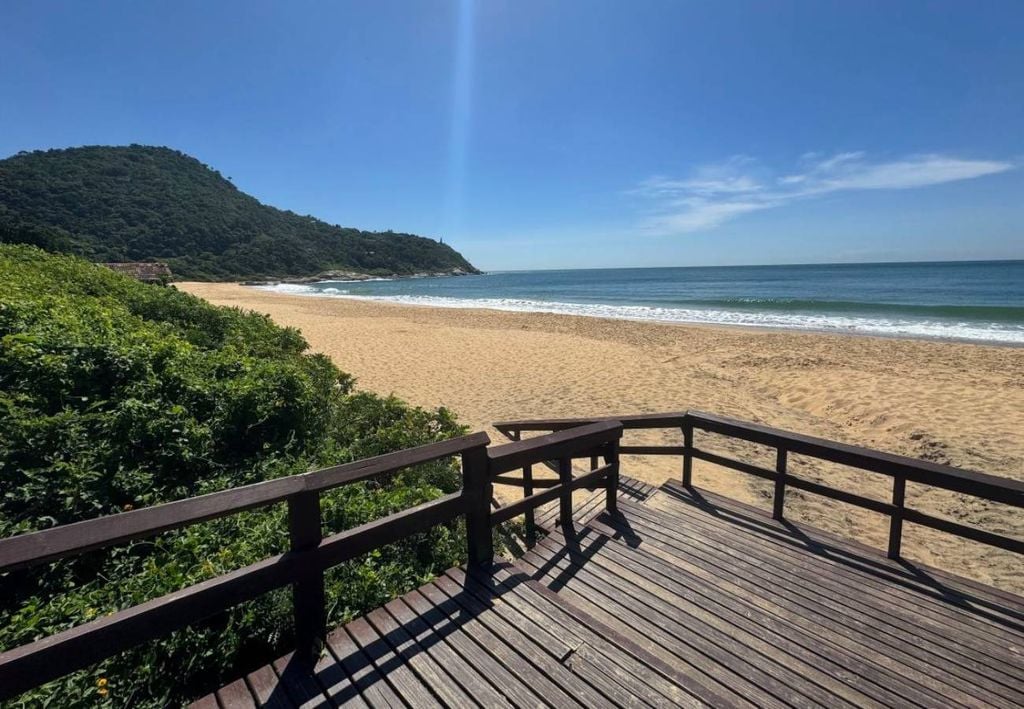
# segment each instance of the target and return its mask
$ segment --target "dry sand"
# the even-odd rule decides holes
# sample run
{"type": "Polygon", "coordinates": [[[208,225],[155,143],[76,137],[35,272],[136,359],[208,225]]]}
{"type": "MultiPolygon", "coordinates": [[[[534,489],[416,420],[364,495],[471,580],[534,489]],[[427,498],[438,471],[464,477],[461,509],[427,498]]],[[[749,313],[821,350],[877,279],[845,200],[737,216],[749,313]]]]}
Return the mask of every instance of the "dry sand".
{"type": "MultiPolygon", "coordinates": [[[[396,395],[418,406],[452,408],[472,430],[487,430],[496,443],[504,439],[489,423],[512,418],[589,416],[698,409],[993,474],[1024,480],[1024,349],[926,341],[631,322],[557,315],[414,307],[354,300],[281,295],[230,284],[184,283],[177,286],[213,302],[267,313],[278,323],[299,328],[315,351],[326,353],[364,389],[396,395]]],[[[1024,567],[1017,555],[908,524],[904,534],[904,555],[1024,594],[1024,567]]],[[[888,523],[876,514],[790,490],[786,516],[884,548],[888,523]]],[[[908,505],[1024,539],[1024,510],[909,485],[908,505]]],[[[792,456],[791,472],[882,500],[890,496],[890,479],[792,456]]],[[[765,482],[698,462],[694,483],[768,509],[771,492],[765,482]]],[[[679,459],[624,459],[623,473],[657,484],[679,475],[679,459]]],[[[770,465],[774,458],[769,450],[699,434],[697,444],[770,465]]],[[[629,439],[680,443],[678,430],[631,434],[629,439]]]]}

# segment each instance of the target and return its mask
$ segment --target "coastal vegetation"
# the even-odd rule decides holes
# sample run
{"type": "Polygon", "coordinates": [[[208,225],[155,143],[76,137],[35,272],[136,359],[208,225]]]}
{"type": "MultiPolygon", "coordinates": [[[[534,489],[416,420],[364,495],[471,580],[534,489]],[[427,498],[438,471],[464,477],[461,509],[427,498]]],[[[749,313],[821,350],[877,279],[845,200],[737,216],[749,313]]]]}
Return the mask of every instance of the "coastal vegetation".
{"type": "Polygon", "coordinates": [[[168,148],[133,145],[121,147],[96,146],[20,153],[0,161],[0,243],[28,243],[52,252],[75,254],[96,262],[160,260],[169,263],[176,277],[191,280],[227,280],[313,276],[324,271],[344,271],[375,275],[476,272],[475,268],[450,246],[428,238],[404,233],[370,232],[328,224],[315,218],[269,207],[237,189],[229,179],[189,155],[168,148]]]}
{"type": "MultiPolygon", "coordinates": [[[[338,370],[326,356],[310,354],[298,330],[277,326],[265,316],[214,305],[171,288],[144,284],[74,257],[50,255],[35,247],[2,245],[0,257],[0,538],[286,475],[452,437],[464,432],[447,409],[425,410],[354,389],[353,378],[338,370]]],[[[217,520],[74,559],[0,575],[0,649],[10,649],[284,551],[288,542],[283,509],[273,508],[217,520]]],[[[283,590],[33,691],[19,701],[18,706],[175,706],[285,651],[292,643],[290,595],[283,590]]],[[[330,622],[337,624],[413,587],[461,560],[465,543],[457,525],[444,525],[331,570],[326,580],[330,622]]],[[[343,487],[322,496],[324,524],[333,533],[458,490],[460,482],[457,465],[442,460],[378,480],[343,487]]]]}

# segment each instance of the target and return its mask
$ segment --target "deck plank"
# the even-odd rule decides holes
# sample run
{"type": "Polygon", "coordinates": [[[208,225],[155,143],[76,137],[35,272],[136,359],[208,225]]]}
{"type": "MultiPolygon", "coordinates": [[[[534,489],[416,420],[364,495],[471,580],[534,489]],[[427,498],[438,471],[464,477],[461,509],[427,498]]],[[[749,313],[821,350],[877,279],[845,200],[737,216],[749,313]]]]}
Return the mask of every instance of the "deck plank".
{"type": "Polygon", "coordinates": [[[845,701],[858,707],[897,702],[899,697],[890,692],[876,688],[867,682],[858,682],[846,672],[844,658],[816,653],[793,639],[794,628],[759,613],[741,597],[717,596],[696,583],[692,588],[662,576],[672,568],[659,568],[653,563],[643,563],[638,552],[623,553],[614,544],[605,546],[593,559],[595,570],[621,588],[628,589],[646,578],[651,580],[646,585],[652,596],[663,601],[657,607],[660,611],[685,623],[690,618],[697,619],[721,632],[726,647],[748,647],[766,658],[761,661],[756,654],[751,655],[750,662],[765,664],[765,660],[776,663],[787,673],[796,674],[794,687],[819,701],[831,703],[845,701]],[[822,690],[835,695],[835,700],[823,694],[822,690]]]}
{"type": "Polygon", "coordinates": [[[275,661],[272,665],[280,683],[291,702],[298,709],[314,709],[318,707],[330,706],[323,689],[315,677],[315,673],[311,673],[305,668],[293,662],[291,653],[275,661]]]}
{"type": "Polygon", "coordinates": [[[503,654],[509,668],[514,669],[522,678],[540,691],[544,699],[556,706],[599,706],[605,698],[536,646],[524,632],[492,612],[485,612],[486,607],[445,575],[436,580],[436,586],[448,595],[450,600],[475,617],[473,623],[485,633],[489,632],[502,641],[512,653],[503,654]]]}
{"type": "Polygon", "coordinates": [[[347,709],[366,709],[370,707],[360,694],[352,679],[346,672],[343,666],[339,663],[330,649],[325,647],[321,658],[315,668],[315,678],[331,706],[343,707],[347,709]]]}
{"type": "Polygon", "coordinates": [[[444,705],[454,706],[471,704],[472,700],[457,683],[452,682],[445,672],[429,655],[425,654],[409,633],[383,608],[378,608],[365,617],[402,663],[407,664],[419,679],[436,697],[444,705]]]}
{"type": "Polygon", "coordinates": [[[443,635],[457,651],[463,663],[479,668],[495,690],[501,694],[514,706],[525,707],[534,707],[543,703],[540,697],[524,684],[520,678],[509,670],[476,639],[469,634],[462,626],[465,621],[464,615],[457,609],[447,609],[455,615],[450,614],[437,605],[436,601],[443,603],[447,601],[447,596],[431,593],[429,597],[423,593],[424,588],[406,595],[402,600],[408,603],[410,608],[434,628],[435,632],[443,635]]]}
{"type": "MultiPolygon", "coordinates": [[[[568,583],[558,587],[557,592],[569,598],[572,603],[611,627],[642,642],[644,650],[667,663],[678,665],[709,690],[713,696],[724,696],[729,703],[741,706],[785,706],[782,702],[753,683],[731,672],[700,650],[708,648],[708,643],[696,638],[694,644],[685,643],[659,628],[659,619],[646,619],[631,611],[613,596],[605,595],[603,587],[593,588],[584,583],[579,590],[568,583]]],[[[548,571],[555,570],[560,575],[570,567],[568,561],[552,564],[541,558],[534,551],[517,561],[518,565],[543,578],[548,571]]]]}
{"type": "Polygon", "coordinates": [[[963,632],[983,647],[990,648],[993,640],[1015,640],[1024,628],[1016,619],[1003,617],[999,608],[986,601],[987,606],[972,606],[973,600],[947,588],[937,588],[903,565],[890,561],[876,551],[866,554],[857,549],[849,549],[820,542],[795,527],[795,532],[768,522],[747,517],[732,518],[737,522],[724,526],[715,525],[710,515],[688,512],[677,499],[658,497],[644,511],[660,510],[679,517],[694,536],[706,540],[709,533],[719,534],[730,540],[728,548],[738,552],[754,546],[761,560],[784,565],[795,573],[815,579],[815,585],[827,586],[859,602],[866,595],[886,605],[889,614],[914,621],[914,627],[945,629],[952,623],[961,623],[963,632]],[[752,529],[753,523],[763,526],[752,529]]]}
{"type": "MultiPolygon", "coordinates": [[[[959,694],[962,682],[982,688],[982,695],[988,691],[1019,702],[1020,682],[980,662],[968,667],[969,661],[959,658],[960,664],[943,655],[942,646],[929,642],[907,642],[916,630],[911,626],[886,626],[876,620],[885,611],[862,599],[859,608],[845,609],[833,602],[837,591],[816,589],[814,576],[791,583],[792,569],[776,564],[762,565],[739,552],[734,544],[708,544],[706,535],[685,537],[685,524],[677,524],[670,530],[664,523],[664,518],[652,517],[645,519],[649,511],[630,510],[633,531],[642,530],[646,548],[673,561],[673,574],[695,573],[702,583],[731,584],[748,591],[748,598],[761,597],[761,607],[804,626],[809,631],[852,652],[873,657],[880,666],[897,661],[925,686],[938,689],[944,686],[959,694]],[[947,681],[949,673],[960,679],[947,681]]],[[[945,641],[955,648],[960,636],[952,633],[945,641]]]]}
{"type": "Polygon", "coordinates": [[[576,705],[569,696],[529,663],[505,638],[495,633],[470,610],[456,602],[435,583],[430,583],[419,590],[440,610],[446,613],[460,624],[460,629],[497,663],[509,679],[510,689],[521,695],[531,693],[536,697],[531,700],[516,702],[526,706],[534,706],[545,703],[545,699],[565,701],[569,705],[576,705]]]}
{"type": "Polygon", "coordinates": [[[351,637],[373,664],[377,671],[396,692],[408,706],[432,708],[441,706],[437,699],[413,672],[406,662],[396,654],[380,636],[364,616],[349,623],[346,627],[351,637]]]}
{"type": "MultiPolygon", "coordinates": [[[[216,692],[214,701],[212,706],[216,707],[220,706],[226,709],[245,709],[250,707],[254,708],[257,706],[256,701],[244,679],[239,679],[227,685],[216,692]]],[[[203,700],[192,705],[197,708],[203,700]]]]}
{"type": "Polygon", "coordinates": [[[252,672],[246,677],[246,681],[258,706],[265,707],[272,707],[276,709],[291,709],[293,705],[285,690],[281,685],[271,665],[267,665],[252,672]]]}
{"type": "Polygon", "coordinates": [[[356,644],[344,626],[327,635],[326,646],[351,679],[351,681],[364,701],[375,709],[399,709],[405,706],[394,690],[377,671],[375,666],[356,644]]]}
{"type": "Polygon", "coordinates": [[[1017,693],[1013,688],[1014,682],[989,682],[988,675],[1000,677],[999,673],[978,665],[973,672],[941,656],[935,645],[907,640],[913,635],[905,629],[880,626],[876,620],[879,611],[864,603],[858,611],[847,613],[832,602],[831,596],[815,591],[811,582],[793,584],[786,576],[786,569],[777,569],[763,581],[759,576],[764,570],[741,564],[734,558],[716,560],[713,552],[696,548],[698,544],[662,543],[655,541],[659,535],[669,535],[662,529],[642,527],[638,515],[631,518],[635,529],[642,529],[646,537],[645,545],[650,551],[671,561],[680,576],[690,573],[701,583],[737,588],[736,595],[746,591],[749,599],[763,609],[801,627],[808,633],[852,656],[869,660],[878,667],[884,668],[895,663],[901,668],[902,682],[915,681],[923,688],[949,694],[944,688],[960,695],[963,681],[972,686],[990,686],[996,694],[1017,693]]]}
{"type": "Polygon", "coordinates": [[[495,588],[504,589],[498,584],[486,584],[466,575],[462,569],[453,569],[446,572],[451,580],[482,603],[491,603],[491,608],[510,625],[527,637],[540,651],[552,659],[543,664],[554,668],[552,679],[581,698],[587,703],[601,704],[612,703],[619,706],[646,706],[639,699],[639,695],[625,691],[612,675],[596,671],[582,641],[570,646],[555,637],[544,622],[538,623],[534,614],[521,612],[518,608],[506,602],[507,595],[502,593],[500,600],[496,600],[495,588]]]}
{"type": "Polygon", "coordinates": [[[511,706],[507,699],[495,690],[477,670],[475,666],[462,658],[457,652],[448,639],[437,633],[401,599],[395,599],[384,606],[391,617],[409,633],[417,643],[452,680],[481,705],[490,707],[511,706]]]}

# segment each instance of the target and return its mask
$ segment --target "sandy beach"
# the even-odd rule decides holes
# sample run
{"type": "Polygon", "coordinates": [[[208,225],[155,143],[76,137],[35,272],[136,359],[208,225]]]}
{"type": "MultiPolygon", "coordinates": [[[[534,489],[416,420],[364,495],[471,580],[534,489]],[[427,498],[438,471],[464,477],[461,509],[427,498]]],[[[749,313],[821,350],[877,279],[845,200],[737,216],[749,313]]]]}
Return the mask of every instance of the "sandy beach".
{"type": "MultiPolygon", "coordinates": [[[[280,324],[299,328],[314,350],[329,355],[340,368],[356,376],[359,387],[426,407],[448,406],[473,430],[487,430],[495,443],[505,440],[489,424],[511,418],[589,416],[698,409],[997,475],[1024,480],[1024,348],[702,326],[668,325],[556,315],[416,307],[357,300],[282,295],[231,284],[181,283],[176,286],[215,303],[265,312],[280,324]]],[[[1024,590],[1024,569],[1014,554],[910,525],[904,533],[904,555],[1020,593],[1024,590]]],[[[793,490],[787,498],[787,516],[883,548],[888,524],[878,515],[793,490]]],[[[908,504],[949,518],[1024,538],[1024,514],[1014,508],[908,485],[908,504]]],[[[890,479],[792,456],[790,471],[859,494],[888,499],[890,479]]],[[[700,462],[695,467],[694,484],[767,508],[771,505],[767,483],[700,462]]],[[[679,475],[679,459],[623,459],[623,473],[656,484],[679,475]]],[[[699,445],[771,465],[769,451],[707,436],[699,445]]],[[[629,436],[631,441],[679,443],[678,430],[629,436]]]]}

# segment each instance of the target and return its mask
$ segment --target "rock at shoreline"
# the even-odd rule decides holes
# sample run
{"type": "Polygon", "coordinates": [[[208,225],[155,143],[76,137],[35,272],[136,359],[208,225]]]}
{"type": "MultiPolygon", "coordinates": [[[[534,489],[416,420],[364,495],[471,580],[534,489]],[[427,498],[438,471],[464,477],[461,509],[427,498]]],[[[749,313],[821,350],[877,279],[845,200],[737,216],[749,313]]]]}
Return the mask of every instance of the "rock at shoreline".
{"type": "Polygon", "coordinates": [[[326,271],[314,276],[310,276],[269,280],[253,280],[240,282],[244,286],[270,286],[282,284],[309,284],[327,281],[361,281],[376,280],[381,278],[398,279],[444,277],[472,275],[472,273],[456,267],[450,271],[438,272],[423,272],[412,274],[402,274],[372,275],[363,273],[347,271],[326,271]]]}

